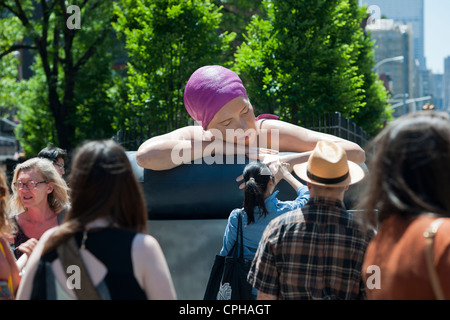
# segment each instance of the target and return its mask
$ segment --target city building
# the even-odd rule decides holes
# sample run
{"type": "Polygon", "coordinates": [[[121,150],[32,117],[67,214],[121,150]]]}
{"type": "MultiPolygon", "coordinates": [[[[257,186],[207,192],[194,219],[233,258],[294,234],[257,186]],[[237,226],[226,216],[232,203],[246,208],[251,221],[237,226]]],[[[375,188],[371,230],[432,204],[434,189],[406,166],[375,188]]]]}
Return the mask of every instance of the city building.
{"type": "Polygon", "coordinates": [[[431,103],[435,106],[435,110],[445,110],[444,105],[444,101],[443,80],[443,74],[434,74],[430,71],[429,93],[433,98],[431,103]]]}
{"type": "Polygon", "coordinates": [[[443,85],[443,101],[444,99],[443,105],[443,109],[448,111],[449,113],[450,111],[450,56],[449,56],[444,59],[444,64],[443,85]]]}
{"type": "Polygon", "coordinates": [[[414,59],[418,61],[420,71],[426,69],[425,47],[424,34],[424,0],[359,0],[360,5],[377,6],[377,10],[375,12],[379,18],[391,19],[397,22],[400,22],[406,25],[410,24],[412,28],[413,40],[413,51],[414,59]]]}
{"type": "Polygon", "coordinates": [[[406,105],[406,100],[413,97],[417,97],[418,90],[417,79],[417,68],[413,54],[413,45],[412,28],[410,24],[406,25],[400,22],[397,22],[391,19],[379,19],[374,23],[366,25],[366,31],[370,32],[374,43],[376,65],[374,71],[379,74],[381,79],[387,79],[388,88],[392,98],[391,103],[404,102],[404,105],[398,106],[395,113],[396,116],[412,111],[413,105],[406,105]]]}

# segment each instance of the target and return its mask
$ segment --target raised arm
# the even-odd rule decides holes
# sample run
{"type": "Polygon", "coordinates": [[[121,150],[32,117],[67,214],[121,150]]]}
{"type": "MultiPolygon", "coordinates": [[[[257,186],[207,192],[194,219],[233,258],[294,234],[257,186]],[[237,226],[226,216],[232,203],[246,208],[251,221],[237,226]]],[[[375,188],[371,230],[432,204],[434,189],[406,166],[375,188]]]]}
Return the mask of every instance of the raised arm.
{"type": "Polygon", "coordinates": [[[295,178],[291,173],[292,170],[289,163],[281,163],[279,162],[276,166],[272,166],[270,170],[274,170],[273,167],[275,168],[276,171],[274,177],[275,175],[275,181],[277,185],[282,179],[283,179],[287,181],[291,186],[294,190],[296,190],[301,186],[303,185],[300,181],[295,178]]]}

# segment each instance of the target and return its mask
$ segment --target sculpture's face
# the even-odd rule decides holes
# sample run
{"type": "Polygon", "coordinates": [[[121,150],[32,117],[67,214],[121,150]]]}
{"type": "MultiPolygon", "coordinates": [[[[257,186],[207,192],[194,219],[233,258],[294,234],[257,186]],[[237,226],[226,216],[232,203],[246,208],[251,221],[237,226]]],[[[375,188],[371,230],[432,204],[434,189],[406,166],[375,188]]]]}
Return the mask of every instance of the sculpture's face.
{"type": "Polygon", "coordinates": [[[215,137],[231,143],[249,145],[254,142],[258,135],[255,117],[253,108],[249,100],[242,97],[237,97],[229,102],[218,111],[208,125],[207,130],[210,130],[215,137]],[[222,137],[217,137],[220,133],[222,137]]]}

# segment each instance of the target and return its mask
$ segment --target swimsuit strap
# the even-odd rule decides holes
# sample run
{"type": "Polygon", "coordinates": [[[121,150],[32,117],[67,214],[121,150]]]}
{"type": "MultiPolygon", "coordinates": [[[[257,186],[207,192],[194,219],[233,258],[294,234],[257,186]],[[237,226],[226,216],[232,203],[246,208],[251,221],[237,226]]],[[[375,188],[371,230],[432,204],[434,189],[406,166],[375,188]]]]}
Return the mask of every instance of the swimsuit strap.
{"type": "Polygon", "coordinates": [[[279,118],[280,117],[275,115],[269,114],[262,114],[260,115],[255,118],[256,120],[267,119],[271,119],[278,120],[279,118]]]}

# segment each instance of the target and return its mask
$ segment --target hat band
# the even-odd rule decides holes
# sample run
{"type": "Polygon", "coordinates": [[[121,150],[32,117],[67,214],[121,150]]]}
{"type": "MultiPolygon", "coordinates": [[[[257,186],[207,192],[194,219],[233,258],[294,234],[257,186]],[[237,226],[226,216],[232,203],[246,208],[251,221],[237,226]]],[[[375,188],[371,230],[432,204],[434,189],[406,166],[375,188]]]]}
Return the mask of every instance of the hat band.
{"type": "Polygon", "coordinates": [[[313,174],[308,170],[307,171],[307,175],[310,179],[320,183],[327,184],[336,184],[342,182],[348,178],[349,176],[349,170],[347,173],[340,177],[334,178],[325,178],[319,177],[313,174]]]}

